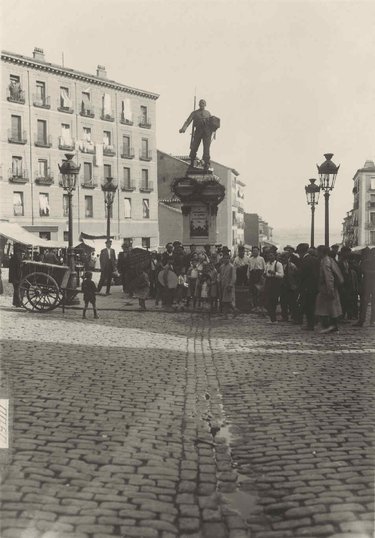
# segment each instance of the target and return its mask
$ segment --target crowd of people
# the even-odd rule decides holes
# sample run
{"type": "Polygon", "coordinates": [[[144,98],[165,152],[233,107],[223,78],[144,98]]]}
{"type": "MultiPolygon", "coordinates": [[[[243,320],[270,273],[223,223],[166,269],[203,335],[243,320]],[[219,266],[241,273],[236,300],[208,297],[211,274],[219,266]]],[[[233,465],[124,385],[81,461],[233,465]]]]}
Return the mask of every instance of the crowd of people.
{"type": "Polygon", "coordinates": [[[273,323],[277,321],[279,304],[280,308],[279,321],[289,321],[308,330],[314,330],[317,320],[321,322],[323,333],[337,332],[339,321],[351,321],[360,328],[365,322],[368,303],[371,299],[370,324],[375,325],[375,249],[365,249],[358,253],[353,253],[349,247],[336,245],[330,248],[322,245],[311,249],[307,243],[301,243],[295,248],[289,245],[279,252],[274,246],[261,249],[255,246],[247,253],[244,246],[239,246],[235,255],[225,246],[212,247],[206,244],[202,250],[191,244],[188,253],[179,241],[166,245],[163,253],[152,251],[148,262],[134,263],[131,248],[125,243],[117,260],[109,242],[100,254],[101,274],[99,289],[106,283],[106,290],[109,295],[112,275],[117,273],[126,295],[139,299],[141,309],[145,310],[145,299],[150,298],[167,309],[191,307],[209,310],[210,312],[236,315],[235,292],[249,294],[252,310],[256,312],[266,312],[273,323]]]}
{"type": "MultiPolygon", "coordinates": [[[[151,299],[167,310],[175,310],[187,308],[200,309],[227,316],[231,313],[235,316],[240,312],[235,298],[247,296],[251,311],[267,314],[272,324],[277,321],[293,323],[311,331],[315,329],[317,321],[321,322],[323,333],[338,332],[339,322],[352,321],[354,326],[360,327],[364,325],[369,302],[371,302],[370,324],[375,326],[375,248],[354,252],[347,246],[334,245],[330,248],[322,245],[314,248],[305,243],[301,243],[295,247],[288,245],[280,252],[273,246],[261,249],[255,246],[249,251],[240,245],[233,254],[228,247],[206,245],[202,248],[192,244],[186,251],[179,241],[167,244],[163,252],[134,249],[124,242],[117,258],[111,242],[109,239],[99,255],[100,277],[97,287],[93,282],[92,275],[91,256],[87,257],[82,287],[85,305],[83,313],[84,318],[90,303],[94,309],[94,314],[97,318],[96,296],[105,285],[105,294],[109,296],[112,283],[121,284],[126,297],[139,299],[140,310],[146,310],[146,299],[151,299]]],[[[20,278],[20,265],[25,254],[15,247],[9,269],[9,280],[14,286],[15,291],[13,299],[14,306],[20,306],[17,288],[20,278]]],[[[40,258],[44,263],[61,264],[58,253],[53,250],[46,250],[40,258]]]]}

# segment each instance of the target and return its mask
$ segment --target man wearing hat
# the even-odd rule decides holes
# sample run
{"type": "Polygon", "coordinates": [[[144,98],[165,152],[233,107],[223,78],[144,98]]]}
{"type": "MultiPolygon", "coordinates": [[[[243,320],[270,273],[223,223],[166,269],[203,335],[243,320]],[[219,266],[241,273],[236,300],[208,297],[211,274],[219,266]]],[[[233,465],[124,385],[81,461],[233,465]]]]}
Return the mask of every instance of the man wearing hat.
{"type": "Polygon", "coordinates": [[[106,284],[106,295],[110,295],[110,290],[113,274],[116,269],[116,256],[115,252],[113,248],[111,248],[112,242],[109,238],[106,243],[106,248],[102,249],[100,255],[100,266],[101,272],[100,279],[98,285],[97,291],[99,292],[104,284],[106,284]]]}

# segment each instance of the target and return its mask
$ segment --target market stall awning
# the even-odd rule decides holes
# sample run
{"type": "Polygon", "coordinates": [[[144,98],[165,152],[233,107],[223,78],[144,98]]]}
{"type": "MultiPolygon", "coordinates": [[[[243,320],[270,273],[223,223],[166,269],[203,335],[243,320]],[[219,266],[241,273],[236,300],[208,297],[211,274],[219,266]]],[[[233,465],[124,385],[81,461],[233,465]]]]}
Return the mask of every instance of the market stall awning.
{"type": "Polygon", "coordinates": [[[15,242],[20,243],[25,245],[29,245],[47,248],[65,248],[67,247],[66,243],[43,239],[24,229],[23,227],[16,223],[4,222],[0,222],[0,235],[15,242]]]}

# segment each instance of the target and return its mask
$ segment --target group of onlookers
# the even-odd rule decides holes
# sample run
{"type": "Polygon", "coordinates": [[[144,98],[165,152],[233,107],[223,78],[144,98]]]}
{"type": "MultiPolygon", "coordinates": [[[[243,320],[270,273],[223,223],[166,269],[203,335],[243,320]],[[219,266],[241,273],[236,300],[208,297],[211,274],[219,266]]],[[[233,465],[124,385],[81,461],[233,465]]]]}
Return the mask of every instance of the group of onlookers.
{"type": "MultiPolygon", "coordinates": [[[[323,327],[322,332],[338,332],[338,322],[352,319],[357,327],[363,327],[369,302],[371,301],[370,324],[375,325],[375,248],[366,248],[355,254],[348,246],[340,246],[310,248],[307,243],[301,243],[295,248],[288,245],[280,252],[274,247],[260,249],[254,245],[250,252],[240,245],[234,255],[224,246],[198,248],[191,244],[187,252],[180,242],[168,243],[163,253],[135,250],[125,243],[117,258],[110,239],[99,255],[100,277],[97,288],[92,280],[92,271],[86,271],[82,285],[85,304],[84,317],[89,303],[94,306],[94,313],[97,318],[95,295],[104,287],[108,296],[114,277],[121,285],[127,297],[138,298],[141,311],[146,309],[146,299],[150,298],[167,309],[189,307],[205,309],[214,312],[238,314],[235,302],[235,292],[249,295],[252,311],[266,311],[271,321],[289,321],[301,325],[308,330],[313,330],[319,318],[323,327]]],[[[21,264],[25,254],[16,244],[9,268],[9,280],[14,286],[13,304],[19,307],[18,286],[21,276],[21,264]]],[[[55,264],[61,263],[58,254],[52,249],[43,251],[42,262],[55,264]]]]}

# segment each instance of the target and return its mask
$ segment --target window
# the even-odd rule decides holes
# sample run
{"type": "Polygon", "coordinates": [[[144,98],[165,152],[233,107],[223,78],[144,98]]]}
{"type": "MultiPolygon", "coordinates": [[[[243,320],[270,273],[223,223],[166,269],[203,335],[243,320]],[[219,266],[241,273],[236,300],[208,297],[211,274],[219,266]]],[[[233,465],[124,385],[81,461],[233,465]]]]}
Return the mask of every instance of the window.
{"type": "Polygon", "coordinates": [[[22,96],[22,93],[20,81],[20,76],[14,75],[10,75],[10,83],[9,87],[10,95],[11,99],[17,100],[21,100],[22,96]]]}
{"type": "Polygon", "coordinates": [[[12,138],[17,140],[21,140],[21,116],[13,115],[11,117],[11,134],[12,138]]]}
{"type": "Polygon", "coordinates": [[[371,224],[375,224],[375,212],[371,212],[370,215],[370,222],[371,224]]]}
{"type": "Polygon", "coordinates": [[[371,177],[370,180],[370,188],[371,190],[375,190],[375,177],[371,177]]]}
{"type": "Polygon", "coordinates": [[[123,245],[124,243],[127,247],[131,247],[133,243],[133,238],[129,237],[125,237],[123,240],[123,245]]]}
{"type": "Polygon", "coordinates": [[[84,162],[84,182],[86,183],[90,183],[92,180],[92,163],[90,162],[84,162]]]}
{"type": "Polygon", "coordinates": [[[68,217],[69,215],[69,198],[68,194],[63,194],[63,215],[64,217],[68,217]]]}
{"type": "Polygon", "coordinates": [[[67,242],[68,240],[69,242],[69,231],[64,231],[63,234],[63,240],[67,242]]]}
{"type": "Polygon", "coordinates": [[[141,114],[141,122],[142,124],[146,124],[147,122],[147,107],[145,106],[140,106],[141,114]]]}
{"type": "Polygon", "coordinates": [[[103,134],[103,141],[104,147],[111,146],[111,132],[109,131],[104,131],[103,134]]]}
{"type": "Polygon", "coordinates": [[[37,120],[37,143],[46,145],[47,143],[47,122],[44,120],[37,120]]]}
{"type": "Polygon", "coordinates": [[[82,92],[82,111],[90,111],[91,109],[90,97],[90,93],[88,92],[82,92]]]}
{"type": "Polygon", "coordinates": [[[150,218],[149,200],[150,199],[143,199],[143,218],[150,218]]]}
{"type": "Polygon", "coordinates": [[[67,87],[60,87],[60,107],[63,108],[67,109],[71,109],[72,105],[72,102],[69,96],[69,88],[67,87]]]}
{"type": "Polygon", "coordinates": [[[150,237],[142,237],[142,247],[145,248],[149,249],[150,247],[150,237]]]}
{"type": "Polygon", "coordinates": [[[46,178],[48,175],[48,164],[47,160],[43,159],[38,159],[38,164],[37,177],[42,178],[46,178]]]}
{"type": "Polygon", "coordinates": [[[148,169],[142,169],[142,182],[144,186],[148,186],[148,177],[149,179],[148,171],[149,173],[148,169]]]}
{"type": "Polygon", "coordinates": [[[36,81],[36,101],[40,103],[44,103],[45,101],[46,92],[45,89],[45,83],[40,81],[36,81]]]}
{"type": "Polygon", "coordinates": [[[49,194],[47,193],[39,193],[39,213],[41,217],[45,217],[49,216],[50,212],[49,203],[49,194]]]}
{"type": "Polygon", "coordinates": [[[88,218],[93,217],[93,197],[91,196],[85,196],[85,217],[88,218]]]}
{"type": "Polygon", "coordinates": [[[125,218],[131,218],[131,200],[130,198],[126,198],[124,199],[125,207],[125,218]]]}
{"type": "Polygon", "coordinates": [[[148,158],[148,139],[142,139],[141,146],[141,151],[142,157],[148,158]]]}
{"type": "Polygon", "coordinates": [[[370,244],[374,245],[375,243],[375,231],[370,231],[370,244]]]}
{"type": "Polygon", "coordinates": [[[124,167],[123,170],[123,175],[124,187],[130,188],[131,177],[130,172],[130,168],[126,167],[124,167]]]}
{"type": "Polygon", "coordinates": [[[13,156],[12,159],[12,176],[17,177],[21,177],[22,175],[23,168],[22,157],[18,156],[13,156]]]}
{"type": "Polygon", "coordinates": [[[14,216],[23,216],[24,214],[24,203],[23,192],[13,192],[13,212],[14,216]]]}
{"type": "Polygon", "coordinates": [[[106,179],[110,177],[112,177],[111,172],[111,165],[105,164],[104,167],[104,179],[106,179]]]}
{"type": "Polygon", "coordinates": [[[88,142],[91,142],[91,128],[83,127],[83,139],[88,142]]]}
{"type": "Polygon", "coordinates": [[[130,137],[126,135],[124,135],[123,138],[123,154],[126,155],[130,155],[130,137]]]}
{"type": "Polygon", "coordinates": [[[61,123],[61,145],[66,146],[72,146],[71,127],[71,126],[72,125],[63,123],[62,125],[61,123]]]}
{"type": "Polygon", "coordinates": [[[43,231],[39,232],[39,237],[42,239],[47,240],[51,240],[51,232],[47,231],[43,231]]]}
{"type": "Polygon", "coordinates": [[[14,75],[11,74],[10,77],[10,83],[11,83],[18,84],[16,83],[20,84],[20,76],[14,75]]]}

